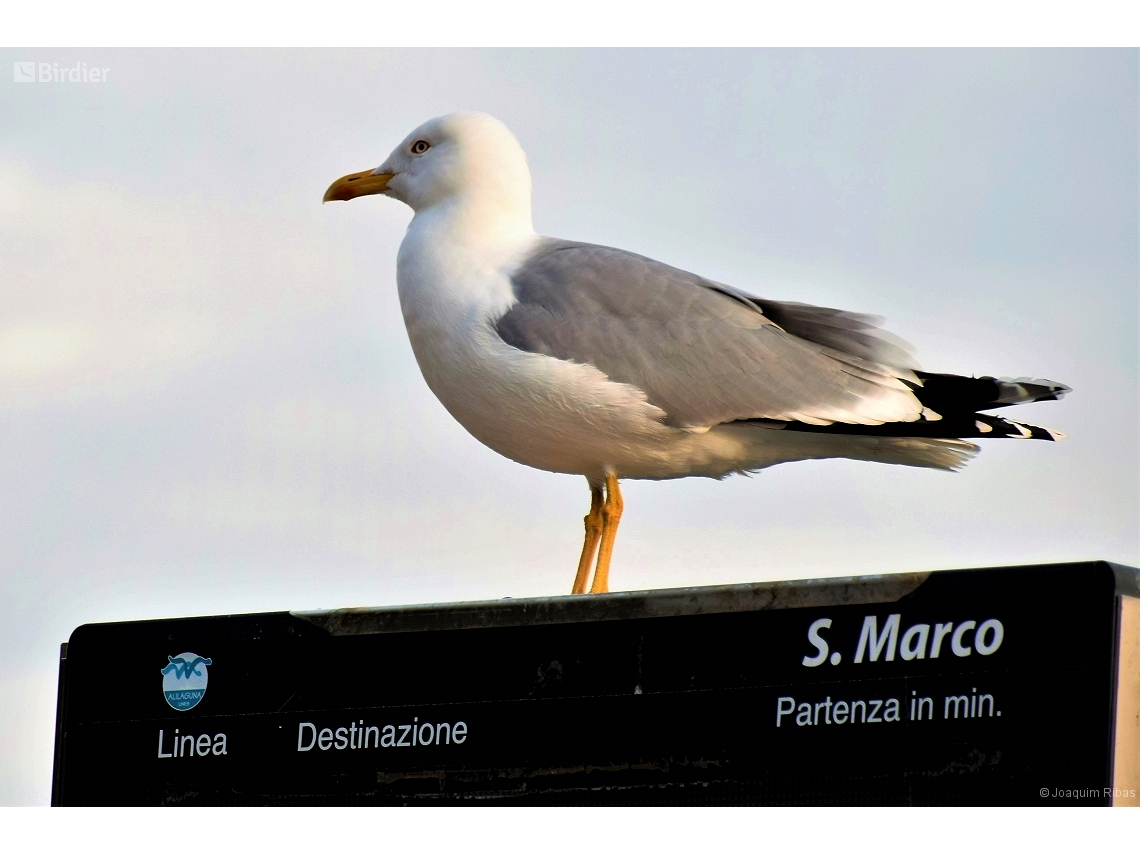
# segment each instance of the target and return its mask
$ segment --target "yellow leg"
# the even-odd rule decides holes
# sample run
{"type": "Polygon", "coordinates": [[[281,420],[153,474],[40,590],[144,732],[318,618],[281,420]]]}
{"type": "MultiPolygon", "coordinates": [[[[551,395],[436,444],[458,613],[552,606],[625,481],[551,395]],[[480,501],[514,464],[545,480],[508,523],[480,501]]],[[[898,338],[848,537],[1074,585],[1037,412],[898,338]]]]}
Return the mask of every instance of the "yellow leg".
{"type": "Polygon", "coordinates": [[[606,499],[602,511],[602,521],[603,525],[596,568],[590,593],[608,592],[608,579],[611,559],[617,531],[623,509],[623,504],[616,475],[607,474],[605,479],[606,491],[606,499]]]}
{"type": "Polygon", "coordinates": [[[585,538],[575,580],[573,585],[572,594],[586,594],[589,576],[597,546],[603,530],[603,492],[600,486],[591,484],[591,504],[589,513],[584,517],[585,531],[585,538]]]}

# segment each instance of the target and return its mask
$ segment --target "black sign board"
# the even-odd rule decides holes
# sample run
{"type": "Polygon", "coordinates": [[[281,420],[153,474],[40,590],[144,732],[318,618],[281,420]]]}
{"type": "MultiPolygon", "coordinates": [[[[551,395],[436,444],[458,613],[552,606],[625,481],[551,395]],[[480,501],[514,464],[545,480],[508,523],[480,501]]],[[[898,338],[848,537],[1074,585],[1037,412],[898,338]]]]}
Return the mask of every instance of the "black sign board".
{"type": "Polygon", "coordinates": [[[145,804],[440,804],[485,801],[549,804],[1135,804],[1140,764],[1135,708],[1140,701],[1140,574],[1133,568],[1090,562],[385,609],[208,617],[80,626],[69,639],[61,662],[53,804],[70,805],[145,804]]]}

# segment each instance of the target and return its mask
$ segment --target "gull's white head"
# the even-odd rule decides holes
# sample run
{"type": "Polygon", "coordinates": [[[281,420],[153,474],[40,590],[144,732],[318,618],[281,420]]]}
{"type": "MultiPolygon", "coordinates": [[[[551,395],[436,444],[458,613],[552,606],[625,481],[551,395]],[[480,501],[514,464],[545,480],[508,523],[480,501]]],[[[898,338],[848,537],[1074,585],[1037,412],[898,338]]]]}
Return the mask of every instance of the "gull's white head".
{"type": "Polygon", "coordinates": [[[525,154],[513,134],[497,119],[482,113],[452,113],[426,122],[409,134],[377,169],[343,176],[330,186],[323,201],[346,200],[365,195],[382,194],[402,201],[418,213],[434,208],[450,207],[463,214],[509,221],[531,228],[531,180],[525,154]]]}

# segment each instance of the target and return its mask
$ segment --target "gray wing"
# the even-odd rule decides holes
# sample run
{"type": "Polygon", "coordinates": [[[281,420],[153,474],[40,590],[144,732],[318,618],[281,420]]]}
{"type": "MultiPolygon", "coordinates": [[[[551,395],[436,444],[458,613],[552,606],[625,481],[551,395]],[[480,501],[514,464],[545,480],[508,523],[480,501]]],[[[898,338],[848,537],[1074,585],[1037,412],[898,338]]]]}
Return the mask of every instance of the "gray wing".
{"type": "Polygon", "coordinates": [[[666,414],[670,425],[700,428],[748,417],[821,423],[871,424],[917,420],[922,408],[910,389],[919,382],[910,369],[914,363],[905,344],[878,331],[872,317],[799,304],[763,300],[636,254],[601,246],[545,239],[510,277],[517,301],[494,325],[503,341],[519,349],[595,366],[614,381],[635,385],[666,414]]]}

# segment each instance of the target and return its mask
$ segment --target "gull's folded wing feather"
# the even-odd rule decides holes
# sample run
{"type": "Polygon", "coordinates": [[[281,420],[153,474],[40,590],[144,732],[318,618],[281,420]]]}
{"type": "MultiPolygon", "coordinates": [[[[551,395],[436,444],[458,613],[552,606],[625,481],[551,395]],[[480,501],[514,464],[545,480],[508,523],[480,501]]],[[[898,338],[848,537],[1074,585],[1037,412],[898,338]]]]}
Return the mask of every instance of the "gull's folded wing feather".
{"type": "Polygon", "coordinates": [[[873,317],[797,304],[766,301],[635,254],[601,246],[546,239],[510,276],[517,302],[494,323],[500,337],[515,348],[598,367],[612,380],[636,386],[677,426],[700,428],[741,419],[762,418],[818,424],[874,424],[917,420],[923,408],[911,390],[919,382],[910,369],[914,363],[905,344],[876,330],[873,317]]]}

